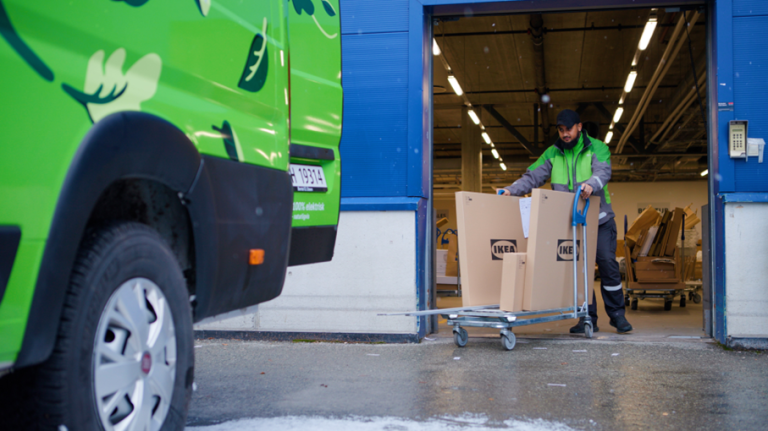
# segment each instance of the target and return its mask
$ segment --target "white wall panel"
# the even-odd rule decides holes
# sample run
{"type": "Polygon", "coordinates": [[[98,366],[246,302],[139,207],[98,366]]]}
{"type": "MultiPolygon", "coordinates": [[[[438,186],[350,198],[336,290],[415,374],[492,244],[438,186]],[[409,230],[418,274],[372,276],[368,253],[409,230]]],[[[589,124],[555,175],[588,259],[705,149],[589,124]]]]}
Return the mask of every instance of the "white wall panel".
{"type": "Polygon", "coordinates": [[[726,307],[727,331],[729,336],[750,337],[768,337],[768,222],[768,203],[730,203],[725,205],[726,307]]]}
{"type": "Polygon", "coordinates": [[[416,310],[416,254],[415,211],[363,211],[358,212],[341,212],[334,257],[331,262],[290,267],[282,294],[277,298],[246,311],[237,311],[202,322],[194,329],[366,333],[416,333],[416,319],[412,317],[378,317],[376,312],[416,310]]]}

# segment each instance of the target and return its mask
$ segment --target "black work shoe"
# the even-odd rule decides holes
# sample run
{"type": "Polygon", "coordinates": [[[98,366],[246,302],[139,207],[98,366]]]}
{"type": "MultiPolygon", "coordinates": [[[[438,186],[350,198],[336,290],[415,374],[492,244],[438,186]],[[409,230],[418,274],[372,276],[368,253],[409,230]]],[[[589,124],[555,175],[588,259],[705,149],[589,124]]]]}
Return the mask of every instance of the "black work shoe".
{"type": "Polygon", "coordinates": [[[631,325],[624,316],[618,316],[615,318],[611,318],[609,324],[617,329],[617,333],[626,333],[632,331],[633,327],[631,325]]]}
{"type": "MultiPolygon", "coordinates": [[[[584,318],[580,318],[579,323],[574,326],[570,328],[570,333],[577,334],[583,334],[585,331],[585,323],[584,318]]],[[[599,328],[593,322],[593,332],[599,332],[599,328]]]]}

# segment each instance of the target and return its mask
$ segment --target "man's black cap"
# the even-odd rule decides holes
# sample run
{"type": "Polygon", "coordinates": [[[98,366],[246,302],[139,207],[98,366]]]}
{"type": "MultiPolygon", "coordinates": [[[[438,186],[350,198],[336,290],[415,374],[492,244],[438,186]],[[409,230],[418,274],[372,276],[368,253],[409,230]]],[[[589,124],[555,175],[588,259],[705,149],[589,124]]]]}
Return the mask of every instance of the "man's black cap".
{"type": "Polygon", "coordinates": [[[576,124],[581,123],[579,114],[572,110],[568,109],[563,109],[557,116],[557,126],[562,125],[569,129],[570,129],[576,124]]]}

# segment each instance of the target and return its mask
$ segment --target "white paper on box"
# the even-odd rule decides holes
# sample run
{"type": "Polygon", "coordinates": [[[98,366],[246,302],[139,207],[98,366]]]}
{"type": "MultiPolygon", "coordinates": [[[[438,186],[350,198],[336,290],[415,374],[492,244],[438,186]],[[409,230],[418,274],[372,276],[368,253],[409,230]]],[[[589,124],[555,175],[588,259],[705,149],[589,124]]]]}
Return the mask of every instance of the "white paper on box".
{"type": "Polygon", "coordinates": [[[529,238],[530,215],[531,209],[531,198],[522,198],[519,200],[519,204],[524,237],[529,238]]]}
{"type": "Polygon", "coordinates": [[[448,250],[440,249],[436,249],[436,268],[437,276],[445,276],[446,269],[447,263],[447,256],[448,250]]]}

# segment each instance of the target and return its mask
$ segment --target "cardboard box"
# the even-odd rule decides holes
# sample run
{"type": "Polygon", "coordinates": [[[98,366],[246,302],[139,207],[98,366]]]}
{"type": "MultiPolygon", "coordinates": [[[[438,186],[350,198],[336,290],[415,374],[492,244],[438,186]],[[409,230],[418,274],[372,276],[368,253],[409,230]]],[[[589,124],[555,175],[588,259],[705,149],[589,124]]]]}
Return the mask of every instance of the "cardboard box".
{"type": "Polygon", "coordinates": [[[501,196],[490,194],[467,192],[456,192],[459,266],[462,286],[462,305],[466,307],[470,306],[499,304],[503,262],[503,255],[507,253],[526,252],[528,241],[524,238],[518,197],[501,196]]]}
{"type": "MultiPolygon", "coordinates": [[[[532,311],[572,307],[574,302],[573,293],[573,250],[578,247],[578,305],[584,304],[584,281],[581,243],[582,227],[577,228],[578,242],[575,248],[572,233],[572,210],[575,194],[542,189],[534,189],[532,195],[530,228],[528,241],[523,310],[532,311]]],[[[595,266],[600,198],[591,196],[587,219],[587,234],[588,262],[587,266],[588,296],[591,301],[595,266]]],[[[584,206],[583,200],[579,204],[580,211],[584,206]]]]}
{"type": "Polygon", "coordinates": [[[666,243],[663,247],[661,255],[668,256],[674,256],[677,241],[681,236],[681,231],[683,215],[684,213],[682,209],[676,208],[673,213],[671,223],[667,232],[666,243]]]}
{"type": "Polygon", "coordinates": [[[656,257],[639,257],[635,265],[635,275],[638,282],[678,282],[675,260],[656,257]]]}
{"type": "Polygon", "coordinates": [[[503,256],[503,263],[500,298],[500,309],[506,311],[514,312],[523,311],[523,296],[525,284],[526,258],[526,253],[505,253],[503,256]]]}
{"type": "Polygon", "coordinates": [[[692,278],[696,280],[701,280],[703,279],[702,268],[702,262],[700,261],[695,262],[693,277],[692,278]]]}
{"type": "Polygon", "coordinates": [[[457,260],[458,242],[457,235],[450,234],[448,237],[448,243],[446,259],[446,263],[445,276],[458,277],[458,264],[457,260]]]}

